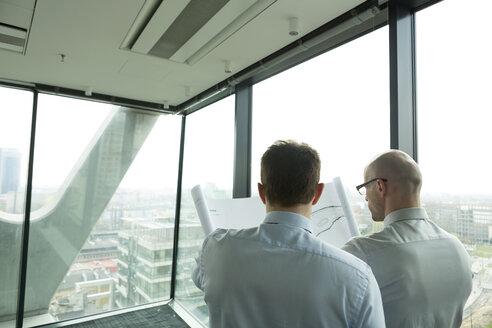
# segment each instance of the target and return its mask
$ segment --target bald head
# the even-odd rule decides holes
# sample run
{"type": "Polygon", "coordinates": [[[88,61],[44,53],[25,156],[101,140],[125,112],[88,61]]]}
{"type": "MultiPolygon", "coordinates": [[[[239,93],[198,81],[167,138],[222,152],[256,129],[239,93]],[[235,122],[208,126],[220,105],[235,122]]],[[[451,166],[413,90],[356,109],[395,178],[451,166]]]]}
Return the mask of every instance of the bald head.
{"type": "Polygon", "coordinates": [[[386,178],[388,181],[388,185],[392,187],[390,190],[395,193],[397,193],[401,196],[419,197],[422,183],[422,177],[421,172],[416,162],[408,155],[402,151],[398,150],[390,150],[376,157],[365,169],[365,176],[373,178],[377,177],[386,178]]]}

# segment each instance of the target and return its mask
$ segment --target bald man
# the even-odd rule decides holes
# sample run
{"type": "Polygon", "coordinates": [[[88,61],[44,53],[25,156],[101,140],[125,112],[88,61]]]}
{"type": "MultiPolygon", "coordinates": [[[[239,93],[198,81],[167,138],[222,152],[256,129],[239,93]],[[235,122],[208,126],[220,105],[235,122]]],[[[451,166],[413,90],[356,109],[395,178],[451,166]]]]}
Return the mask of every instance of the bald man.
{"type": "Polygon", "coordinates": [[[420,191],[422,183],[422,175],[416,162],[402,151],[392,150],[378,156],[364,169],[364,183],[356,187],[360,193],[364,195],[374,221],[384,221],[384,230],[367,236],[353,238],[343,246],[344,250],[360,258],[371,267],[380,288],[387,327],[460,327],[465,303],[471,293],[472,279],[469,256],[459,240],[439,227],[429,219],[424,208],[420,207],[420,191]]]}

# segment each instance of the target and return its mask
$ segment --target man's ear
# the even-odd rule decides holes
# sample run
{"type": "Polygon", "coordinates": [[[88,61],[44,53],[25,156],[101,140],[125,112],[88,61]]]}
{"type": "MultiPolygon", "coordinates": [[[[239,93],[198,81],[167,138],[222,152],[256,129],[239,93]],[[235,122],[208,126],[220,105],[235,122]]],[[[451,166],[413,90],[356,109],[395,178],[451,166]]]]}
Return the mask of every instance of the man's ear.
{"type": "Polygon", "coordinates": [[[387,186],[385,182],[383,180],[379,179],[377,181],[377,191],[381,194],[379,195],[384,196],[387,192],[387,186]]]}
{"type": "Polygon", "coordinates": [[[316,193],[312,203],[312,205],[315,205],[319,200],[322,194],[324,187],[324,183],[319,183],[317,187],[316,193]]]}
{"type": "Polygon", "coordinates": [[[266,197],[264,187],[261,183],[258,183],[257,186],[258,186],[258,190],[260,198],[265,205],[266,203],[266,197]]]}

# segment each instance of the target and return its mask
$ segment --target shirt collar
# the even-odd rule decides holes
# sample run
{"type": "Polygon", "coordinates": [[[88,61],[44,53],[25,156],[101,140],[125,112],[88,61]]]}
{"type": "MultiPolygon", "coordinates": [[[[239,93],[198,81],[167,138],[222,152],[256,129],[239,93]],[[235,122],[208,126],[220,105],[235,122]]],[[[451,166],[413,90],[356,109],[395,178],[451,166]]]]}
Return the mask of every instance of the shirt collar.
{"type": "Polygon", "coordinates": [[[302,215],[291,212],[283,211],[272,211],[267,214],[265,218],[264,223],[269,224],[278,224],[285,225],[298,228],[301,228],[311,233],[313,232],[311,220],[306,217],[302,215]]]}
{"type": "Polygon", "coordinates": [[[429,219],[425,209],[421,207],[413,207],[411,208],[407,208],[394,211],[388,214],[384,219],[384,225],[385,227],[395,222],[403,220],[429,219]]]}

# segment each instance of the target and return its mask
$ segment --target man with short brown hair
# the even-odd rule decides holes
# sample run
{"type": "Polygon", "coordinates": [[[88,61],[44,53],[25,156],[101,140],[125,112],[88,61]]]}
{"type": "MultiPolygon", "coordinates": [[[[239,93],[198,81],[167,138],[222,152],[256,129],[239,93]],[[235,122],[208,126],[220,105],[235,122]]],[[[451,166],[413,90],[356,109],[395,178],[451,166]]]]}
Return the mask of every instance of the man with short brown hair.
{"type": "Polygon", "coordinates": [[[237,230],[218,229],[205,238],[192,278],[196,285],[205,292],[205,300],[209,309],[210,327],[384,327],[384,319],[379,288],[368,265],[351,255],[325,243],[313,235],[310,218],[312,205],[318,201],[324,185],[319,183],[320,161],[318,153],[307,144],[290,141],[276,141],[263,155],[261,163],[261,177],[262,183],[258,183],[259,194],[266,207],[267,216],[259,227],[237,230]]]}
{"type": "Polygon", "coordinates": [[[319,185],[321,162],[317,151],[306,144],[280,140],[271,145],[261,158],[261,178],[262,184],[258,184],[258,188],[264,188],[265,193],[268,194],[269,203],[277,204],[283,206],[289,206],[293,204],[302,204],[309,203],[315,196],[319,188],[323,185],[319,185]]]}

